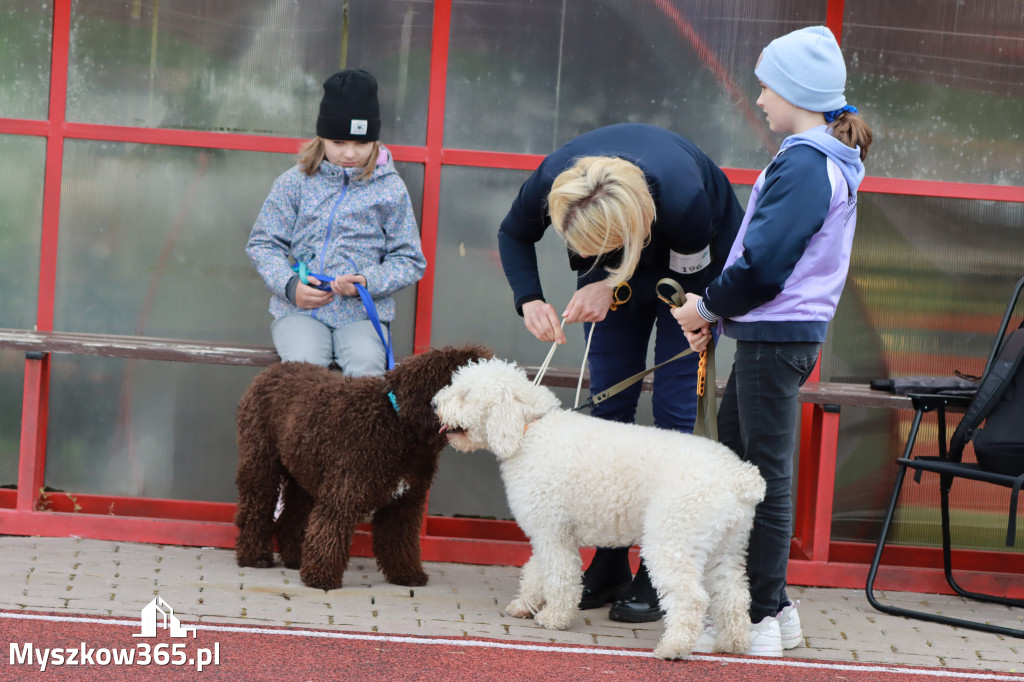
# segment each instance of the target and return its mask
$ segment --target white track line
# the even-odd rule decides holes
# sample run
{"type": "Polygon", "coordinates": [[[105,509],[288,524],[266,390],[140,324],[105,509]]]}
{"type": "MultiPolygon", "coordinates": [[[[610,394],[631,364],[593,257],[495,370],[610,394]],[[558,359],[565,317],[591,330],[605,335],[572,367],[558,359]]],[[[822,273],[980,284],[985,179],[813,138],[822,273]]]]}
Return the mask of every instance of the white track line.
{"type": "MultiPolygon", "coordinates": [[[[511,643],[466,639],[449,639],[392,635],[379,635],[268,627],[245,627],[192,623],[186,624],[205,631],[378,642],[515,650],[533,652],[553,652],[641,658],[653,658],[653,653],[645,650],[591,648],[574,645],[551,646],[522,643],[511,643]]],[[[700,654],[692,654],[687,660],[708,661],[735,664],[767,665],[788,668],[811,668],[841,671],[878,672],[894,675],[921,676],[925,675],[952,679],[1023,681],[1024,675],[941,670],[928,668],[877,666],[865,664],[855,665],[757,657],[738,658],[700,654]]],[[[129,620],[0,612],[0,618],[68,623],[111,625],[139,627],[139,620],[129,620]]]]}

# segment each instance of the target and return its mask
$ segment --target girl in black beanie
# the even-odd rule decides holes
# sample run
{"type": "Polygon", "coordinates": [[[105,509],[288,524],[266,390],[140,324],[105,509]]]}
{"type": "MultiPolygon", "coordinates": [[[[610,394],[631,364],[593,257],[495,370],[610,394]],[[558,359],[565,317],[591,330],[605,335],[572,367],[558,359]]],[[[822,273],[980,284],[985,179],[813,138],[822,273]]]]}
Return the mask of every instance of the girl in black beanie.
{"type": "Polygon", "coordinates": [[[382,375],[391,363],[389,323],[395,316],[393,293],[420,280],[427,266],[407,189],[397,172],[389,151],[379,143],[381,123],[376,81],[370,73],[359,69],[338,71],[326,80],[316,125],[316,136],[302,148],[298,163],[276,179],[251,232],[246,250],[271,293],[272,337],[281,361],[304,361],[328,367],[334,361],[348,376],[382,375]],[[364,304],[357,285],[372,297],[373,306],[364,304]]]}

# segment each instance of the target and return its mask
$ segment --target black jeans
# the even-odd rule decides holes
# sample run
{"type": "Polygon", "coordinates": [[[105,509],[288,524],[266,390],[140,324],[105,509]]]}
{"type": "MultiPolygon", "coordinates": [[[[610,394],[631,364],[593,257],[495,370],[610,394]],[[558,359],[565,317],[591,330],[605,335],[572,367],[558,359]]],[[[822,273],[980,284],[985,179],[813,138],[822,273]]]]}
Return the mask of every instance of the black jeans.
{"type": "Polygon", "coordinates": [[[796,431],[799,413],[798,389],[807,380],[817,360],[820,344],[799,342],[782,343],[737,341],[733,367],[725,391],[718,417],[720,439],[743,459],[756,465],[767,482],[766,498],[757,508],[748,553],[747,570],[750,581],[751,599],[750,614],[753,624],[768,616],[775,616],[789,600],[785,589],[792,528],[792,508],[791,491],[796,431]]]}

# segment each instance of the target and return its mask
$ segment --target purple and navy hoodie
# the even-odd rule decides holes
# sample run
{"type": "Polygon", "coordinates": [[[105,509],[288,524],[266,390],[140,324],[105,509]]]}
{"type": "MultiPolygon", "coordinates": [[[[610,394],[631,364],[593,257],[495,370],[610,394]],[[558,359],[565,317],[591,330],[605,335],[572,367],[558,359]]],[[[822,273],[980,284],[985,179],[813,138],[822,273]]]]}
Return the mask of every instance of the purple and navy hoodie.
{"type": "Polygon", "coordinates": [[[294,262],[305,262],[309,272],[334,276],[357,273],[366,277],[368,291],[376,303],[378,317],[383,322],[394,320],[395,304],[391,294],[422,279],[426,266],[408,190],[397,172],[388,150],[382,147],[375,171],[365,180],[358,179],[364,168],[344,168],[323,160],[316,175],[308,176],[296,165],[277,178],[256,220],[245,250],[272,294],[269,311],[276,319],[292,313],[309,315],[334,328],[369,317],[359,296],[335,296],[327,305],[314,309],[299,308],[288,297],[289,282],[297,276],[290,266],[294,262]]]}
{"type": "Polygon", "coordinates": [[[857,190],[865,172],[857,149],[849,148],[821,126],[785,139],[777,155],[758,178],[752,190],[747,209],[721,275],[711,282],[698,306],[698,312],[711,322],[722,319],[724,334],[738,340],[776,342],[823,342],[847,278],[856,221],[857,190]]]}

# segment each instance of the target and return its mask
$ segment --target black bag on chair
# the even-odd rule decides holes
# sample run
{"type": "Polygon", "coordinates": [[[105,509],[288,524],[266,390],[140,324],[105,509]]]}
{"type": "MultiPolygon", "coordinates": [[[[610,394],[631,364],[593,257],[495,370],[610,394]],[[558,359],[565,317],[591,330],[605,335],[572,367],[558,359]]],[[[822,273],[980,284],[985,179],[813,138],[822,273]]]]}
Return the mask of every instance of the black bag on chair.
{"type": "Polygon", "coordinates": [[[973,442],[977,462],[981,469],[1009,476],[1024,475],[1024,361],[1024,322],[1007,339],[978,389],[975,399],[959,424],[950,442],[951,455],[959,456],[968,441],[973,442]],[[984,420],[984,428],[978,427],[984,420]]]}

